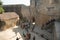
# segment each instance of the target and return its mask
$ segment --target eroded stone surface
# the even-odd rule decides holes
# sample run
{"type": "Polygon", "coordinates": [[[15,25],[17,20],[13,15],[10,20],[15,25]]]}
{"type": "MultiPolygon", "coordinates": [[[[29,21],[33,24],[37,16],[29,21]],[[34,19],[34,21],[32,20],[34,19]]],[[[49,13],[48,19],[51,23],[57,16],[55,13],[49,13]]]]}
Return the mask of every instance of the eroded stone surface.
{"type": "MultiPolygon", "coordinates": [[[[31,4],[30,8],[31,6],[31,11],[33,15],[34,16],[36,21],[34,21],[38,24],[37,25],[41,27],[40,25],[42,25],[48,22],[52,20],[50,19],[56,19],[54,20],[60,19],[60,0],[31,0],[31,4]]],[[[54,37],[56,34],[54,35],[53,33],[54,37]]],[[[53,25],[55,24],[51,24],[53,25]]],[[[54,30],[54,28],[52,29],[54,30]]],[[[56,40],[56,38],[54,39],[56,40]]],[[[52,23],[52,22],[51,21],[51,23],[52,23]]],[[[42,27],[43,27],[44,26],[42,26],[42,27]]],[[[47,29],[47,26],[46,27],[47,29]]],[[[50,27],[51,27],[51,26],[50,25],[50,27]]],[[[57,27],[58,26],[56,26],[56,27],[57,27]]],[[[56,30],[56,29],[55,28],[55,30],[56,30]]],[[[56,31],[54,31],[54,32],[55,32],[56,31]]],[[[52,38],[52,40],[53,40],[53,39],[52,38]]],[[[54,27],[55,27],[55,26],[54,26],[54,27]]]]}
{"type": "Polygon", "coordinates": [[[59,20],[60,18],[60,0],[32,0],[30,1],[31,3],[30,7],[31,9],[31,14],[34,18],[35,17],[36,22],[35,20],[35,22],[40,25],[40,24],[43,24],[47,22],[52,18],[52,19],[59,20]],[[41,23],[41,22],[42,22],[43,23],[41,23]]]}
{"type": "Polygon", "coordinates": [[[8,12],[6,13],[0,14],[0,25],[1,23],[0,28],[2,30],[6,30],[7,28],[14,27],[19,19],[18,20],[19,17],[16,13],[12,12],[8,12]]]}

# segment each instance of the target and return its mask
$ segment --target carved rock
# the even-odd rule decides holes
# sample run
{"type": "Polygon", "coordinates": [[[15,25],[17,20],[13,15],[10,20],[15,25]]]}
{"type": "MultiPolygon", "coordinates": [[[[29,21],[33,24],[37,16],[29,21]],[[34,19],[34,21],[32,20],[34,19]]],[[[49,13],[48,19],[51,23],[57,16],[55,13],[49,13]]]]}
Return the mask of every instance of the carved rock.
{"type": "Polygon", "coordinates": [[[14,27],[19,19],[18,20],[19,16],[14,12],[9,12],[1,14],[0,15],[0,30],[5,30],[11,27],[14,27]]]}

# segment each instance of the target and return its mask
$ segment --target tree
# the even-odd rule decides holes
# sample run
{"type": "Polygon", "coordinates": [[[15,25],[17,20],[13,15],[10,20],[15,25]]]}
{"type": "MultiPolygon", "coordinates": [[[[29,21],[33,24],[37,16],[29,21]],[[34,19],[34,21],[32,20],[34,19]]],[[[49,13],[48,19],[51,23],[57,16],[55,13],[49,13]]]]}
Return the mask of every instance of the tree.
{"type": "Polygon", "coordinates": [[[4,11],[4,9],[3,9],[1,0],[0,1],[0,13],[1,15],[4,11]]]}
{"type": "Polygon", "coordinates": [[[0,5],[2,5],[2,4],[1,0],[0,1],[0,5]]]}

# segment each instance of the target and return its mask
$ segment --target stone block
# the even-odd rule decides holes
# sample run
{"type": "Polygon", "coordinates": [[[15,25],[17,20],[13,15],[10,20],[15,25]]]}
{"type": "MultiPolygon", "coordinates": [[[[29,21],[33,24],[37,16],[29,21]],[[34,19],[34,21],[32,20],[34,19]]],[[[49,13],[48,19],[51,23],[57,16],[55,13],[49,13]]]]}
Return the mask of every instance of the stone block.
{"type": "Polygon", "coordinates": [[[0,28],[1,30],[5,30],[11,27],[17,26],[16,25],[17,21],[19,20],[19,16],[14,12],[5,12],[7,13],[0,14],[0,28]]]}

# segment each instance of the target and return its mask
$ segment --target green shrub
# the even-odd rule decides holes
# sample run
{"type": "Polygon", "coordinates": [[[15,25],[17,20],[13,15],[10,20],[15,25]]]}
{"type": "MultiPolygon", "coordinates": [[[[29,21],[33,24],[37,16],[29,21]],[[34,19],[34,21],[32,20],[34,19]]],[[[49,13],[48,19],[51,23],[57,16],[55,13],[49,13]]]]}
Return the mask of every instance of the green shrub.
{"type": "Polygon", "coordinates": [[[1,6],[0,8],[0,13],[1,15],[4,11],[4,10],[1,6]]]}
{"type": "Polygon", "coordinates": [[[3,9],[1,0],[0,1],[0,13],[1,15],[4,11],[4,9],[3,9]]]}

